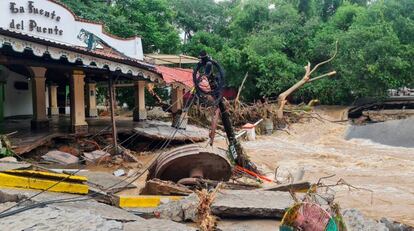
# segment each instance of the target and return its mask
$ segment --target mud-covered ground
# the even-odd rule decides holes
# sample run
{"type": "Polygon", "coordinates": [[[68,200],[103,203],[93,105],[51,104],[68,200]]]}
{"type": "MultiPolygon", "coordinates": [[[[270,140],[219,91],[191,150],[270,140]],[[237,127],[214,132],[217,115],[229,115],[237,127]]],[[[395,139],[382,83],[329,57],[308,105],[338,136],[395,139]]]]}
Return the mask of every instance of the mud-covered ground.
{"type": "Polygon", "coordinates": [[[294,176],[298,169],[304,168],[304,180],[315,182],[321,177],[335,174],[335,176],[324,182],[334,183],[341,178],[355,187],[367,189],[372,191],[352,189],[342,186],[335,188],[337,200],[343,208],[355,208],[362,211],[366,215],[375,219],[385,217],[414,226],[414,148],[393,147],[374,143],[369,140],[359,139],[345,140],[344,136],[349,126],[349,122],[331,122],[327,120],[334,120],[336,116],[320,112],[324,120],[313,119],[305,122],[291,125],[287,132],[279,131],[272,136],[259,136],[256,141],[247,141],[242,143],[253,161],[257,163],[271,174],[279,166],[279,173],[282,178],[289,170],[294,176]]]}

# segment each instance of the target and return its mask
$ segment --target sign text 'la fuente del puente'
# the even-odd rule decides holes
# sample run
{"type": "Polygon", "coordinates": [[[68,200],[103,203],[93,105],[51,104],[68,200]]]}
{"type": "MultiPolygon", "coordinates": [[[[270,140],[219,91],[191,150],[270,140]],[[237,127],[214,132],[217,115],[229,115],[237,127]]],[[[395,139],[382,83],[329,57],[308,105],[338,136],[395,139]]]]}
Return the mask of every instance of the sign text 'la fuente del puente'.
{"type": "MultiPolygon", "coordinates": [[[[38,15],[42,16],[51,20],[51,22],[55,22],[57,23],[61,21],[61,16],[57,15],[56,11],[50,11],[39,8],[35,6],[33,1],[28,1],[26,6],[18,5],[14,2],[10,2],[10,10],[12,14],[19,14],[38,15]]],[[[30,32],[34,32],[46,34],[63,35],[63,30],[56,25],[53,27],[43,25],[39,25],[37,21],[33,19],[29,19],[26,23],[25,20],[15,21],[15,19],[11,19],[9,29],[24,30],[26,26],[30,32]]]]}

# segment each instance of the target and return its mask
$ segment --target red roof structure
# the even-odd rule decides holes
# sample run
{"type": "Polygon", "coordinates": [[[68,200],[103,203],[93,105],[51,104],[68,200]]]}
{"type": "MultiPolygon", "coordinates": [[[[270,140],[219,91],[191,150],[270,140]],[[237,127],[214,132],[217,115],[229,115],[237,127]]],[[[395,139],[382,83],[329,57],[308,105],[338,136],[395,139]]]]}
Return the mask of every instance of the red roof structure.
{"type": "Polygon", "coordinates": [[[192,88],[194,87],[193,80],[193,70],[191,69],[175,68],[163,66],[156,66],[156,71],[160,74],[161,74],[163,79],[167,84],[180,83],[191,89],[192,88]]]}

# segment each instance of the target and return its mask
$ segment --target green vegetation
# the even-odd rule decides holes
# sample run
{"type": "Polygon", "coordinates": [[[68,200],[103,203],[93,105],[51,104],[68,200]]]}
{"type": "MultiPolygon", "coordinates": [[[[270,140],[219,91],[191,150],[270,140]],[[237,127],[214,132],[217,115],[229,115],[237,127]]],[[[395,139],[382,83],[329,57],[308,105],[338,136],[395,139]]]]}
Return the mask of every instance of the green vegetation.
{"type": "Polygon", "coordinates": [[[317,98],[324,104],[348,104],[361,97],[382,97],[387,89],[405,86],[414,88],[414,0],[236,0],[216,2],[212,0],[136,0],[110,1],[86,0],[63,0],[66,4],[82,17],[105,22],[109,31],[120,36],[130,36],[136,34],[143,36],[144,49],[146,53],[157,51],[164,53],[185,53],[196,57],[201,49],[205,49],[225,67],[228,86],[239,87],[246,72],[250,74],[243,94],[244,100],[251,100],[263,97],[274,97],[303,77],[305,65],[309,62],[313,65],[328,58],[334,50],[336,40],[339,44],[339,51],[335,60],[322,68],[321,73],[335,69],[338,73],[334,78],[325,78],[305,86],[293,95],[292,100],[299,102],[317,98]],[[184,45],[179,41],[179,30],[185,33],[184,45]]]}

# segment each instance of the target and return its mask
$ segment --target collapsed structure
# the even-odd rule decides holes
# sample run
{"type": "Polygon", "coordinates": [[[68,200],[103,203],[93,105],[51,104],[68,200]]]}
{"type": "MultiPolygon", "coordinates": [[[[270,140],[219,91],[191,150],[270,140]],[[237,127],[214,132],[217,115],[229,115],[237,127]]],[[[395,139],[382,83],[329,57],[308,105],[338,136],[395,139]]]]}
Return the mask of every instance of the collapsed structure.
{"type": "Polygon", "coordinates": [[[97,86],[102,86],[109,90],[110,102],[114,101],[114,89],[118,87],[133,87],[135,102],[133,121],[141,121],[147,118],[145,95],[146,84],[159,84],[172,87],[172,112],[179,113],[183,104],[183,90],[191,87],[185,81],[181,82],[176,76],[176,69],[165,67],[159,67],[144,61],[144,57],[141,38],[137,36],[125,39],[113,35],[106,32],[102,24],[79,18],[69,9],[58,1],[50,0],[32,0],[0,1],[0,91],[1,95],[0,108],[1,133],[6,134],[17,131],[13,139],[20,141],[20,149],[26,142],[32,144],[52,134],[63,133],[70,133],[81,134],[86,133],[98,116],[97,101],[97,86]],[[29,121],[28,116],[32,117],[29,121]]]}

